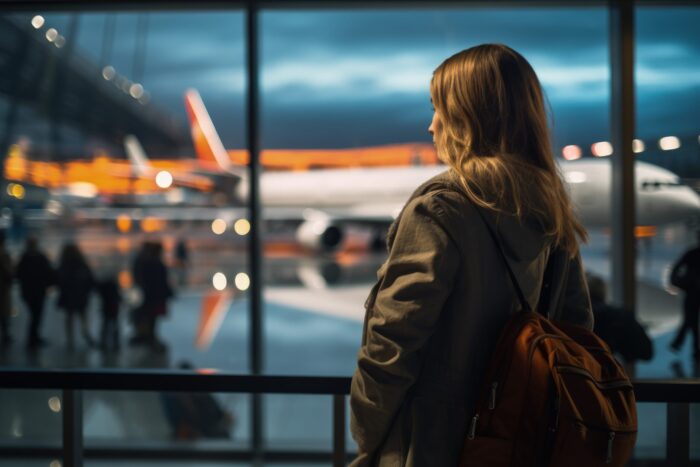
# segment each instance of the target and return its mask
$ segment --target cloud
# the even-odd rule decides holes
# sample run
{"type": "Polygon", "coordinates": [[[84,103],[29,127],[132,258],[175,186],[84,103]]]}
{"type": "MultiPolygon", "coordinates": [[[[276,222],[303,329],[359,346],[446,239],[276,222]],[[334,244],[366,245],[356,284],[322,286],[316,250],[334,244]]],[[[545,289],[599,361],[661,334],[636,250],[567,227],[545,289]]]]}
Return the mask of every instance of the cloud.
{"type": "MultiPolygon", "coordinates": [[[[486,42],[506,43],[520,52],[531,62],[541,80],[555,113],[556,130],[564,142],[579,138],[604,137],[609,130],[608,119],[610,77],[607,9],[603,6],[579,8],[498,8],[355,10],[263,10],[260,27],[262,104],[266,141],[275,147],[368,144],[401,140],[425,133],[425,118],[429,118],[428,87],[433,70],[446,57],[466,47],[486,42]]],[[[188,87],[199,88],[224,138],[237,132],[228,123],[241,117],[245,94],[244,16],[238,11],[154,12],[149,17],[144,85],[151,90],[156,104],[182,114],[182,91],[188,87]]],[[[636,75],[641,128],[655,128],[661,115],[669,127],[696,132],[700,116],[697,101],[700,85],[700,42],[695,41],[700,14],[699,8],[677,8],[637,7],[636,75]]],[[[120,14],[112,58],[117,69],[125,73],[132,69],[135,43],[133,33],[137,14],[120,14]]],[[[101,51],[105,14],[81,15],[79,41],[83,50],[96,61],[101,51]]],[[[58,28],[67,23],[68,16],[53,15],[58,28]]]]}

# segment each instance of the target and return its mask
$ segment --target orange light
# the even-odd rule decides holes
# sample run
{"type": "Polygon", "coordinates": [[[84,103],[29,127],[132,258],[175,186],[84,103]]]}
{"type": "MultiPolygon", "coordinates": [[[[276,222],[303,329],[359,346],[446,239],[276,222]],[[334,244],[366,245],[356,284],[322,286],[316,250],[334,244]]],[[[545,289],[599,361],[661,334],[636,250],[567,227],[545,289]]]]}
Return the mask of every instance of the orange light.
{"type": "Polygon", "coordinates": [[[655,226],[635,226],[635,238],[654,238],[657,234],[657,230],[655,226]]]}
{"type": "Polygon", "coordinates": [[[119,286],[123,289],[127,289],[133,286],[133,281],[131,273],[127,270],[121,270],[118,275],[118,280],[119,286]]]}
{"type": "Polygon", "coordinates": [[[161,231],[165,228],[166,224],[165,220],[153,217],[147,217],[141,220],[141,229],[147,233],[151,233],[161,231]]]}
{"type": "Polygon", "coordinates": [[[119,231],[119,232],[124,233],[129,232],[131,229],[132,225],[132,221],[130,217],[126,215],[119,215],[116,220],[116,226],[119,231]]]}
{"type": "Polygon", "coordinates": [[[125,254],[129,252],[131,247],[131,242],[129,238],[127,237],[119,237],[117,240],[117,250],[118,250],[120,254],[125,254]]]}

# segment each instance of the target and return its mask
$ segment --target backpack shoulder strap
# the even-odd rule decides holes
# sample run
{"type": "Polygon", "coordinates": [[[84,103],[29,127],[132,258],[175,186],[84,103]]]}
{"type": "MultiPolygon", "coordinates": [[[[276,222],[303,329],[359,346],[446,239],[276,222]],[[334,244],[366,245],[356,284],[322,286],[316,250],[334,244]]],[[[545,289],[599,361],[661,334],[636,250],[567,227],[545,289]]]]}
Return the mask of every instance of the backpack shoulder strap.
{"type": "Polygon", "coordinates": [[[509,263],[501,242],[497,234],[484,215],[480,207],[473,205],[487,228],[491,237],[497,246],[498,251],[499,251],[507,270],[512,283],[514,287],[523,311],[533,311],[525,297],[518,281],[509,263]]]}
{"type": "Polygon", "coordinates": [[[539,310],[544,313],[546,312],[549,319],[558,320],[563,309],[565,295],[564,290],[566,287],[569,275],[570,263],[567,253],[564,251],[556,248],[551,251],[543,280],[543,288],[541,293],[539,310]]]}

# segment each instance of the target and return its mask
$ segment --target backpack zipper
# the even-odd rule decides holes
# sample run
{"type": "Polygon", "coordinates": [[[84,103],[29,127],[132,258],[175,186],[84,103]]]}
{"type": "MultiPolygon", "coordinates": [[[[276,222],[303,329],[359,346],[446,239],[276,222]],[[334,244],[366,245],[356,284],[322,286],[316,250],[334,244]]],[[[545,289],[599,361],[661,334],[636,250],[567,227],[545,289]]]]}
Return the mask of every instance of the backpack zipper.
{"type": "Polygon", "coordinates": [[[479,415],[477,413],[472,419],[470,425],[468,433],[468,438],[469,440],[473,440],[475,438],[475,434],[477,425],[479,419],[479,415]]]}
{"type": "Polygon", "coordinates": [[[491,385],[490,397],[489,402],[489,410],[494,410],[496,405],[497,389],[498,385],[498,381],[494,381],[491,385]]]}
{"type": "Polygon", "coordinates": [[[609,434],[607,448],[607,452],[606,463],[609,464],[612,462],[613,456],[613,444],[615,436],[615,432],[610,432],[609,434]]]}
{"type": "Polygon", "coordinates": [[[615,431],[610,431],[610,427],[597,427],[583,422],[579,420],[574,420],[574,424],[582,427],[590,431],[607,433],[608,436],[606,454],[605,459],[607,464],[613,463],[613,455],[614,441],[617,435],[633,435],[638,432],[635,430],[630,430],[618,429],[615,431]]]}
{"type": "Polygon", "coordinates": [[[632,389],[633,387],[631,383],[628,379],[621,379],[602,382],[596,380],[592,374],[586,370],[578,367],[563,365],[557,365],[556,368],[559,373],[568,373],[580,375],[585,377],[595,384],[599,389],[603,390],[621,388],[623,387],[632,389]]]}
{"type": "MultiPolygon", "coordinates": [[[[543,334],[538,336],[529,344],[528,357],[528,361],[531,360],[536,346],[544,339],[548,338],[566,341],[573,341],[567,337],[549,333],[550,334],[543,334]]],[[[490,410],[494,410],[496,405],[497,391],[497,387],[505,372],[506,372],[503,365],[499,370],[496,379],[492,382],[491,386],[488,409],[490,410]]],[[[508,368],[510,368],[509,364],[508,368]]]]}

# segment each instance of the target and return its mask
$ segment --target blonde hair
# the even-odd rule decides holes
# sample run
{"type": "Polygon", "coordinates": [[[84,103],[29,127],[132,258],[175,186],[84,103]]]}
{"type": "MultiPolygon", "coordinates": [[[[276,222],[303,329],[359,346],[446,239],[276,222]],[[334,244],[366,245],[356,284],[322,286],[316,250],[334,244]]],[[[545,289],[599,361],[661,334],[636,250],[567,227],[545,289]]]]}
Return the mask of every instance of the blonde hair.
{"type": "Polygon", "coordinates": [[[446,59],[434,72],[430,88],[431,98],[440,123],[434,137],[439,158],[448,165],[471,201],[484,208],[517,216],[521,221],[527,215],[533,215],[545,228],[547,234],[553,237],[555,245],[562,247],[573,257],[578,251],[578,239],[586,241],[587,233],[574,213],[573,207],[553,157],[542,89],[536,74],[525,58],[507,46],[498,44],[484,44],[464,50],[446,59]]]}

